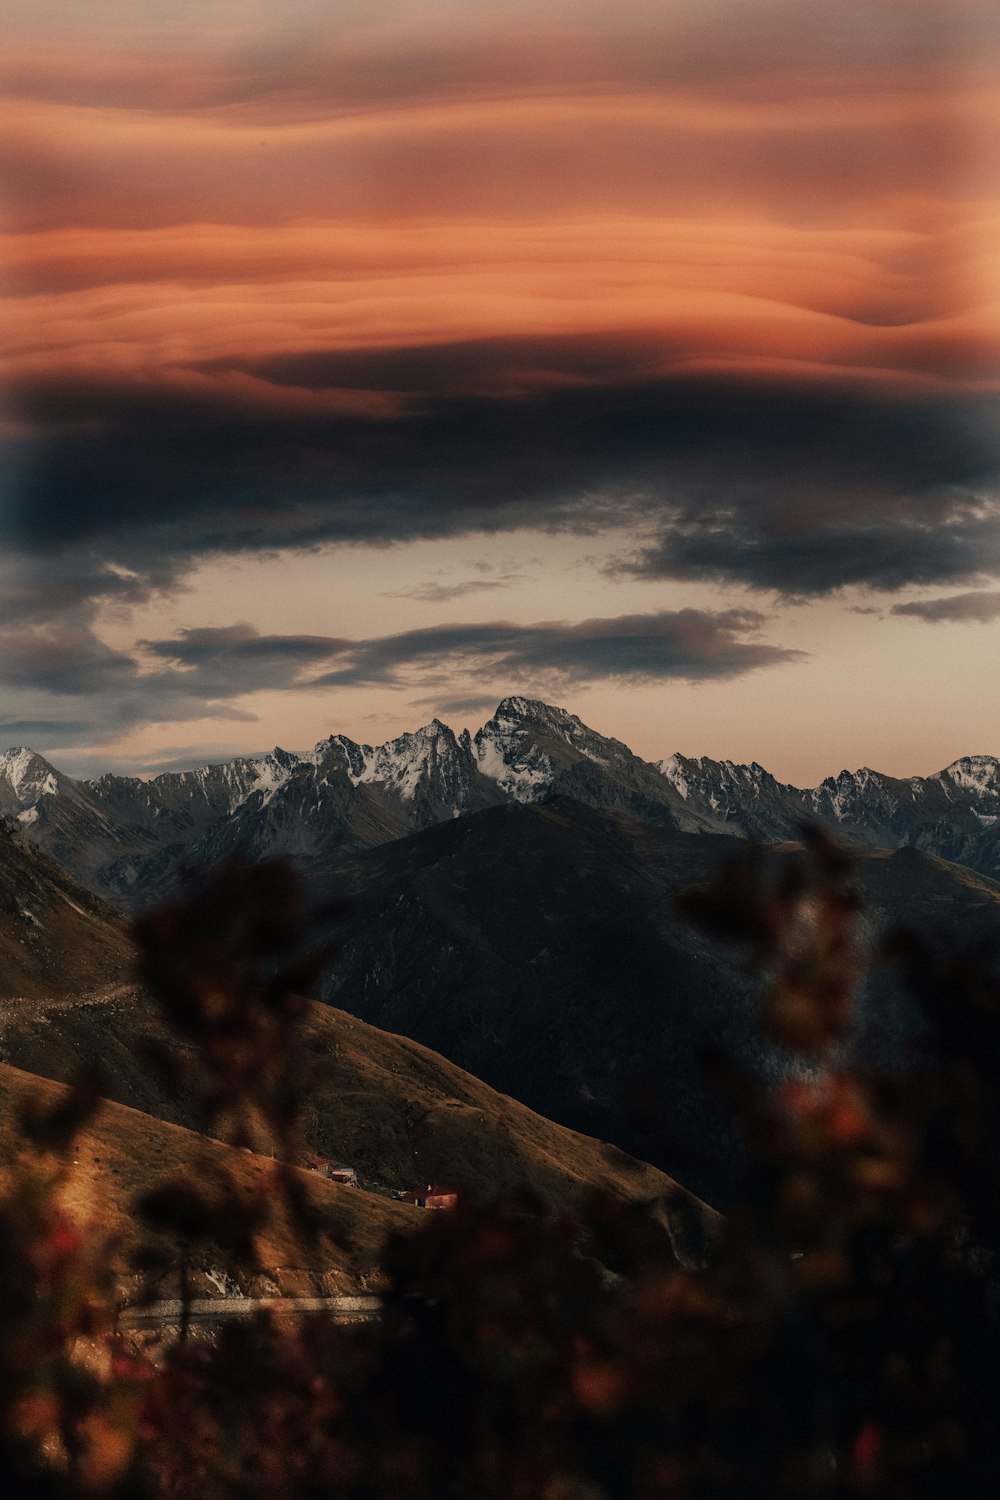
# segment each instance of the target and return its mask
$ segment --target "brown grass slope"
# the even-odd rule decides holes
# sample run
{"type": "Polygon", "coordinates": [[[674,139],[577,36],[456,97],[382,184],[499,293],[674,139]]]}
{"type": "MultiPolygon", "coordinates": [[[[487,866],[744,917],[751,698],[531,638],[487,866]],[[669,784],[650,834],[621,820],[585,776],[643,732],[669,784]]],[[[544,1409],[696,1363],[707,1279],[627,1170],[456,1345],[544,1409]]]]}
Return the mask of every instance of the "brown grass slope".
{"type": "MultiPolygon", "coordinates": [[[[118,1104],[106,1102],[77,1138],[69,1159],[71,1169],[61,1200],[80,1225],[113,1235],[117,1244],[113,1263],[125,1290],[135,1279],[130,1272],[132,1254],[141,1241],[151,1243],[176,1262],[182,1248],[175,1237],[142,1230],[132,1209],[137,1197],[165,1179],[209,1183],[224,1175],[244,1204],[264,1190],[275,1163],[118,1104]]],[[[275,1204],[274,1220],[257,1235],[258,1267],[245,1258],[235,1261],[217,1234],[190,1245],[196,1295],[215,1295],[220,1290],[205,1273],[226,1271],[243,1291],[256,1295],[349,1293],[376,1281],[380,1249],[388,1232],[419,1227],[421,1211],[357,1189],[326,1182],[314,1172],[296,1172],[322,1227],[315,1245],[304,1241],[273,1193],[267,1195],[275,1204]]],[[[50,1111],[66,1097],[66,1086],[0,1063],[0,1181],[24,1147],[17,1115],[29,1098],[50,1111]]],[[[179,1275],[174,1268],[157,1291],[164,1297],[176,1295],[179,1275]]]]}
{"type": "MultiPolygon", "coordinates": [[[[302,1085],[299,1160],[305,1162],[313,1153],[355,1166],[362,1186],[385,1191],[442,1182],[481,1196],[526,1187],[555,1210],[569,1208],[584,1190],[595,1187],[649,1206],[658,1217],[668,1216],[679,1251],[696,1253],[701,1234],[711,1227],[711,1212],[656,1169],[607,1144],[558,1125],[486,1085],[422,1045],[374,1028],[329,1006],[310,1001],[299,1025],[296,1066],[302,1085]]],[[[68,1080],[81,1063],[96,1060],[103,1067],[107,1097],[132,1107],[120,1125],[140,1134],[149,1116],[197,1131],[206,1128],[194,1092],[183,1085],[194,1072],[194,1056],[173,1039],[179,1060],[180,1087],[167,1087],[138,1060],[145,1039],[167,1040],[165,1029],[149,999],[136,987],[124,986],[90,994],[47,1001],[0,1001],[0,1059],[42,1077],[68,1080]]]]}

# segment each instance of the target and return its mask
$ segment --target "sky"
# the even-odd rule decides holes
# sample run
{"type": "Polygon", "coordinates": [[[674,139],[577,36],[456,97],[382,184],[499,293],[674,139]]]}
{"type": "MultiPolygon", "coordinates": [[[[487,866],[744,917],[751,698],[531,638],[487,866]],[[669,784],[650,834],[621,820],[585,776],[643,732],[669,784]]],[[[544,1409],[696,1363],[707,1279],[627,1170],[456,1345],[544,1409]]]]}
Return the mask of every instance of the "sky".
{"type": "Polygon", "coordinates": [[[435,717],[476,728],[508,692],[556,702],[653,760],[674,752],[758,762],[800,786],[864,763],[893,774],[930,774],[963,753],[1000,753],[1000,468],[998,299],[1000,14],[992,0],[621,0],[285,0],[280,7],[257,0],[6,0],[0,25],[3,162],[0,173],[0,746],[28,743],[68,772],[151,771],[282,746],[299,750],[336,731],[374,744],[435,717]]]}

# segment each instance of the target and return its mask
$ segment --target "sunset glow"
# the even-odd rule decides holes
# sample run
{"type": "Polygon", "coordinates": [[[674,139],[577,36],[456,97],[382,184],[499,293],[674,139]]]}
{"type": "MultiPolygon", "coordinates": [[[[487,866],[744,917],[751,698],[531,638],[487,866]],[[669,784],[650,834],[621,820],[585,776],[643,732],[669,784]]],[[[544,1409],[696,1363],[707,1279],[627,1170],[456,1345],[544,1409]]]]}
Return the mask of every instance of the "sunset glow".
{"type": "Polygon", "coordinates": [[[49,5],[40,19],[17,0],[4,23],[1,397],[7,455],[0,596],[3,743],[25,740],[63,764],[136,763],[310,740],[337,729],[375,739],[435,710],[514,689],[557,699],[652,757],[677,749],[759,760],[800,781],[878,756],[885,771],[930,771],[961,751],[1000,750],[1000,721],[985,691],[939,722],[958,654],[985,676],[995,664],[1000,612],[945,601],[998,588],[1000,549],[995,406],[1000,374],[997,177],[991,160],[1000,95],[995,7],[914,0],[822,12],[782,1],[599,5],[293,3],[279,14],[254,3],[49,5]],[[539,647],[531,681],[512,683],[470,648],[442,672],[415,658],[365,684],[333,689],[301,663],[280,691],[269,676],[207,679],[141,644],[229,626],[359,641],[456,624],[527,627],[677,614],[688,607],[729,619],[750,655],[695,658],[658,677],[641,664],[569,678],[539,647]],[[921,681],[920,710],[872,724],[910,679],[921,681]],[[306,620],[296,606],[319,567],[331,585],[306,620]],[[870,664],[867,714],[853,689],[857,649],[870,664]],[[380,629],[381,599],[394,588],[409,601],[380,629]]]}

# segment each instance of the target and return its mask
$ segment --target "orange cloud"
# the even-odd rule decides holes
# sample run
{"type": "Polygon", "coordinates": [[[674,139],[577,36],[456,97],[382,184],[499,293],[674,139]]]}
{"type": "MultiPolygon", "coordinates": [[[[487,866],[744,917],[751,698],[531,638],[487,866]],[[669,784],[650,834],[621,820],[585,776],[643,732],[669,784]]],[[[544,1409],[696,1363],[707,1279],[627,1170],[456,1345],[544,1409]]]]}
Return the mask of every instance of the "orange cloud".
{"type": "MultiPolygon", "coordinates": [[[[334,380],[320,391],[269,388],[261,364],[299,356],[505,341],[514,353],[453,372],[467,391],[513,393],[547,383],[599,381],[607,367],[640,378],[686,368],[827,373],[834,379],[979,384],[993,380],[996,320],[981,311],[991,250],[978,230],[996,211],[968,191],[962,153],[995,115],[1000,86],[978,54],[960,63],[941,44],[940,7],[910,5],[906,31],[891,6],[854,28],[795,27],[795,6],[772,4],[708,11],[637,5],[627,22],[611,22],[600,6],[555,6],[525,34],[509,4],[482,17],[438,5],[327,34],[292,27],[282,47],[261,36],[237,48],[223,26],[205,35],[204,46],[141,48],[121,34],[104,47],[23,41],[11,50],[1,117],[7,143],[8,231],[0,244],[6,299],[4,377],[13,387],[57,370],[242,391],[247,401],[351,401],[350,387],[334,380]],[[573,340],[591,352],[567,362],[538,353],[540,340],[573,340]]],[[[384,389],[364,384],[354,399],[387,412],[421,391],[397,371],[384,389]]]]}
{"type": "MultiPolygon", "coordinates": [[[[249,233],[231,226],[195,225],[143,231],[76,229],[7,236],[3,249],[10,279],[21,291],[7,302],[3,373],[12,384],[50,368],[116,370],[144,379],[215,365],[241,369],[264,359],[326,351],[402,349],[498,338],[513,342],[544,339],[603,340],[618,367],[624,342],[636,377],[662,374],[694,360],[747,369],[750,362],[968,381],[987,378],[996,326],[975,305],[963,307],[951,280],[952,238],[883,230],[820,230],[749,221],[609,220],[564,223],[380,225],[299,224],[249,233]]],[[[467,389],[508,391],[564,378],[557,369],[530,366],[460,371],[467,389]]],[[[589,378],[601,379],[601,358],[596,357],[589,378]]]]}
{"type": "Polygon", "coordinates": [[[8,220],[16,229],[92,222],[136,227],[216,218],[251,225],[280,223],[296,217],[381,219],[615,213],[637,216],[650,210],[697,217],[708,212],[758,212],[799,222],[898,224],[900,199],[917,194],[954,195],[968,122],[995,119],[997,90],[964,95],[888,90],[884,84],[859,92],[743,102],[672,92],[608,92],[455,99],[373,108],[334,108],[318,118],[281,122],[242,106],[171,113],[13,99],[0,112],[7,153],[8,220]]]}

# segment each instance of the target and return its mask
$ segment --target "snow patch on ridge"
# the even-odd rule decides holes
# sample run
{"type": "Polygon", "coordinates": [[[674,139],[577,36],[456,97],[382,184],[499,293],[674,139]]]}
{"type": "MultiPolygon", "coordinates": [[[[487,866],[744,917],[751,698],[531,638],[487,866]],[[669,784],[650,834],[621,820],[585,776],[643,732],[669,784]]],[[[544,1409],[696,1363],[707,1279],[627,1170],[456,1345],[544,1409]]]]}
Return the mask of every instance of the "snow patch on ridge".
{"type": "Polygon", "coordinates": [[[352,784],[379,783],[390,787],[404,800],[413,800],[421,783],[429,777],[432,765],[451,755],[453,737],[450,730],[438,719],[412,733],[407,733],[380,746],[358,745],[341,737],[336,738],[346,756],[346,773],[352,784]]]}
{"type": "MultiPolygon", "coordinates": [[[[540,707],[525,699],[511,698],[503,700],[493,719],[477,732],[471,746],[480,774],[495,782],[501,790],[516,801],[527,803],[541,800],[551,785],[553,774],[551,761],[522,730],[522,717],[540,707]]],[[[552,725],[565,735],[564,725],[558,722],[552,725]]]]}

